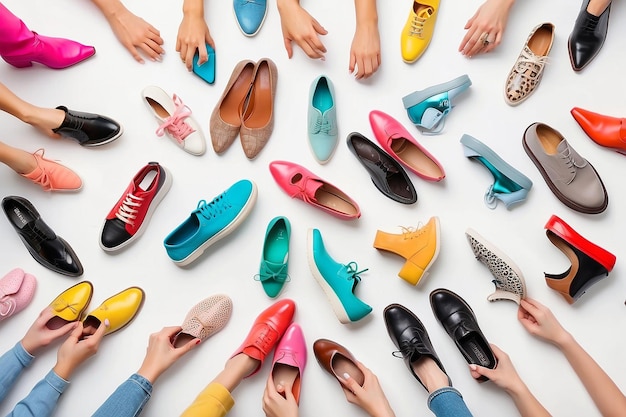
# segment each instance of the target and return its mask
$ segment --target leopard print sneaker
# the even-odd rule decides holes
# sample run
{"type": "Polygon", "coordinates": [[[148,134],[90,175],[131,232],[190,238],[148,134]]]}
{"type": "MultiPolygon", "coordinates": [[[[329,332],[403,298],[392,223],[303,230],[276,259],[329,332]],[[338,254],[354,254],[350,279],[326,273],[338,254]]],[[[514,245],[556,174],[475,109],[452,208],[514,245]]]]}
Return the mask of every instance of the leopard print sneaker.
{"type": "Polygon", "coordinates": [[[484,264],[490,271],[495,279],[492,280],[496,288],[495,292],[486,298],[490,301],[495,301],[504,299],[513,301],[519,304],[521,299],[526,297],[526,290],[524,278],[520,270],[510,258],[472,229],[467,229],[465,234],[477,260],[484,264]]]}

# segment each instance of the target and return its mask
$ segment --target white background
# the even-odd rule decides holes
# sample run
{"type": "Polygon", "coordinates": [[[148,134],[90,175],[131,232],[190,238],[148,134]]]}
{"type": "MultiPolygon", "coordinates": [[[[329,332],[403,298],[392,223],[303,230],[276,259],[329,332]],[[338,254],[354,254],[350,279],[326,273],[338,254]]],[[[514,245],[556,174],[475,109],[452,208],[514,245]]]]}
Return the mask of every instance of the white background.
{"type": "MultiPolygon", "coordinates": [[[[149,334],[166,325],[180,325],[189,308],[210,294],[227,293],[234,301],[234,313],[226,328],[182,359],[159,380],[144,415],[178,416],[216,374],[246,335],[257,314],[272,303],[255,280],[267,222],[276,215],[287,215],[292,222],[290,281],[281,296],[297,300],[296,320],[304,329],[310,358],[303,380],[301,415],[362,415],[361,410],[346,402],[338,384],[317,365],[311,347],[316,338],[329,338],[344,345],[377,374],[398,416],[430,415],[426,405],[427,394],[393,352],[381,315],[385,306],[399,301],[420,316],[445,367],[475,416],[516,415],[512,401],[492,383],[478,384],[471,378],[464,359],[431,313],[427,295],[441,286],[459,293],[473,308],[487,338],[508,352],[528,386],[554,415],[591,416],[599,414],[564,358],[555,348],[527,334],[516,319],[517,305],[506,301],[490,303],[485,298],[494,290],[489,271],[475,259],[463,233],[470,226],[514,259],[525,274],[529,295],[550,306],[556,315],[622,388],[626,387],[623,256],[625,157],[591,142],[568,113],[575,106],[614,116],[625,116],[622,57],[626,33],[624,1],[614,5],[607,42],[597,59],[579,75],[571,70],[566,43],[580,6],[572,0],[523,1],[515,6],[502,44],[494,53],[469,60],[457,53],[466,20],[473,14],[480,1],[443,1],[432,43],[420,61],[410,66],[401,61],[399,37],[412,2],[378,1],[383,64],[375,77],[359,83],[348,74],[348,56],[354,29],[354,14],[352,1],[302,1],[304,5],[330,32],[322,39],[329,50],[325,61],[311,61],[297,48],[293,60],[287,60],[281,35],[279,15],[273,1],[262,29],[255,38],[246,38],[238,31],[230,1],[206,1],[206,17],[217,46],[217,81],[212,87],[186,71],[175,51],[176,33],[182,15],[179,1],[129,1],[127,7],[161,30],[167,52],[162,62],[140,65],[121,47],[97,9],[86,0],[5,0],[5,5],[41,34],[69,37],[97,47],[96,56],[70,69],[55,71],[40,66],[19,70],[1,62],[0,80],[21,97],[43,107],[59,106],[109,115],[124,124],[125,133],[117,142],[95,149],[82,148],[69,140],[52,140],[7,114],[0,114],[0,140],[32,152],[45,146],[47,157],[59,160],[81,174],[85,187],[77,194],[47,193],[0,165],[2,195],[21,195],[31,200],[49,225],[75,248],[95,289],[91,307],[130,285],[142,286],[147,296],[142,312],[129,327],[103,340],[99,353],[79,370],[59,402],[58,416],[89,416],[141,363],[149,334]],[[348,133],[356,130],[373,139],[367,114],[376,108],[395,116],[440,160],[448,175],[442,183],[428,183],[410,174],[420,197],[416,205],[404,206],[382,197],[344,143],[348,133]],[[237,61],[263,57],[274,59],[279,71],[274,134],[256,160],[248,162],[237,140],[222,157],[211,150],[208,121],[237,61]],[[553,196],[520,144],[525,127],[536,121],[544,121],[560,131],[577,151],[595,165],[611,197],[606,213],[586,216],[568,209],[553,196]],[[214,246],[189,268],[181,270],[168,259],[162,244],[164,237],[187,217],[200,199],[210,200],[242,177],[258,183],[259,197],[254,211],[237,231],[214,246]],[[135,173],[150,160],[160,161],[175,177],[172,188],[157,210],[145,234],[124,252],[110,255],[97,245],[102,222],[135,173]],[[613,252],[618,258],[616,269],[572,306],[544,283],[543,272],[561,273],[569,266],[567,258],[546,239],[543,225],[555,213],[588,239],[613,252]],[[360,268],[368,268],[356,294],[375,310],[362,321],[351,325],[340,325],[309,269],[306,260],[306,232],[310,227],[320,228],[329,253],[339,262],[357,261],[360,268]],[[343,222],[289,197],[274,183],[267,165],[278,158],[298,162],[351,195],[362,207],[362,219],[343,222]],[[415,226],[435,215],[441,217],[441,252],[427,279],[414,288],[396,276],[404,261],[399,257],[372,248],[376,229],[400,233],[400,226],[415,226]],[[167,139],[155,137],[156,121],[141,101],[140,91],[151,83],[180,96],[193,111],[207,138],[208,152],[200,158],[185,154],[167,139]],[[493,179],[485,168],[464,158],[459,139],[463,133],[474,135],[534,181],[527,201],[509,211],[502,205],[491,211],[483,205],[483,194],[493,179]],[[503,101],[504,81],[531,29],[542,21],[556,24],[556,37],[541,86],[531,98],[514,109],[503,101]],[[474,85],[458,101],[441,136],[425,137],[410,125],[400,101],[403,95],[468,73],[474,85]],[[326,166],[318,165],[308,150],[306,131],[307,100],[310,82],[324,72],[335,83],[340,136],[337,153],[326,166]]],[[[28,309],[0,324],[0,349],[7,350],[20,338],[37,315],[58,293],[79,281],[48,271],[31,258],[8,222],[0,221],[2,274],[18,266],[38,277],[37,294],[28,309]]],[[[260,373],[237,388],[232,416],[262,415],[261,397],[271,364],[271,356],[260,373]]],[[[0,408],[6,414],[54,364],[56,346],[51,347],[26,371],[0,408]]]]}

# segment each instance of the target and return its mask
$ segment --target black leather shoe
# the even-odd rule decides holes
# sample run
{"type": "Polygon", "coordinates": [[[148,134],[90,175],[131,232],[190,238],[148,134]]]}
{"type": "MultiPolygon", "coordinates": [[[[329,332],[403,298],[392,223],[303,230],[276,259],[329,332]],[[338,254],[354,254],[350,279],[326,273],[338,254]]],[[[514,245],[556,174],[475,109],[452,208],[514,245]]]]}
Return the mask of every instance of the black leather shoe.
{"type": "Polygon", "coordinates": [[[368,139],[359,133],[353,132],[348,135],[347,142],[348,147],[368,172],[374,184],[379,191],[392,200],[405,204],[414,204],[417,200],[417,196],[416,191],[406,172],[398,162],[368,139]]]}
{"type": "Polygon", "coordinates": [[[55,234],[41,218],[38,212],[30,201],[22,197],[16,196],[7,196],[2,201],[2,206],[6,216],[35,260],[44,266],[56,272],[66,275],[75,277],[83,274],[82,264],[73,250],[65,240],[55,234]]]}
{"type": "MultiPolygon", "coordinates": [[[[424,387],[428,392],[427,388],[419,378],[412,365],[425,357],[431,358],[447,376],[446,372],[432,345],[427,332],[420,320],[409,310],[405,307],[399,304],[391,304],[385,308],[384,313],[385,324],[390,338],[399,350],[393,353],[394,356],[403,358],[405,363],[412,374],[424,387]]],[[[449,377],[448,377],[449,386],[453,386],[449,377]]]]}
{"type": "MultiPolygon", "coordinates": [[[[454,341],[458,348],[469,364],[474,364],[493,369],[497,366],[497,361],[494,354],[485,337],[479,327],[475,316],[469,305],[459,296],[450,290],[444,289],[437,289],[430,293],[430,303],[434,314],[449,335],[454,341]]],[[[487,381],[487,377],[481,377],[480,380],[487,381]]]]}
{"type": "Polygon", "coordinates": [[[70,110],[62,105],[56,108],[65,111],[65,118],[61,126],[52,131],[63,136],[71,138],[77,141],[80,145],[88,147],[99,146],[113,141],[121,136],[123,132],[121,125],[115,121],[107,117],[91,113],[81,112],[70,110]]]}
{"type": "Polygon", "coordinates": [[[575,71],[580,71],[589,63],[593,60],[603,46],[608,30],[608,25],[611,3],[607,7],[603,13],[599,16],[595,16],[586,11],[590,0],[583,0],[582,6],[568,41],[568,45],[570,60],[572,67],[575,71]]]}

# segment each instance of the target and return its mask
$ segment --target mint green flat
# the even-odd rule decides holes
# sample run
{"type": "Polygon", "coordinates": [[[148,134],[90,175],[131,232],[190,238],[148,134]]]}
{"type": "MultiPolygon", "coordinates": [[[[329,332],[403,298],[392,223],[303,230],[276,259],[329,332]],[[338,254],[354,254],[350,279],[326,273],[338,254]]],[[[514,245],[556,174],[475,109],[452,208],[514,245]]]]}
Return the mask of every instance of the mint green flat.
{"type": "Polygon", "coordinates": [[[263,251],[258,278],[260,280],[265,292],[269,297],[274,298],[278,296],[284,286],[285,282],[289,281],[288,268],[289,246],[291,228],[289,220],[285,217],[279,216],[270,221],[267,228],[264,242],[263,251]]]}

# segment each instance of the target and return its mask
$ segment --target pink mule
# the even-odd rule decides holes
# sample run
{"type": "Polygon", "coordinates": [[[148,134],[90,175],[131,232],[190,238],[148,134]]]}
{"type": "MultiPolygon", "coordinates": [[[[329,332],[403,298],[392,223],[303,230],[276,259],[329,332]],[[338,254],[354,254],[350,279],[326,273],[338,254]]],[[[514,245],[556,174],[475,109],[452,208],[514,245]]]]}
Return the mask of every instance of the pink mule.
{"type": "Polygon", "coordinates": [[[23,310],[32,300],[36,289],[36,280],[34,276],[26,273],[21,268],[16,268],[11,271],[0,279],[0,322],[23,310]]]}

